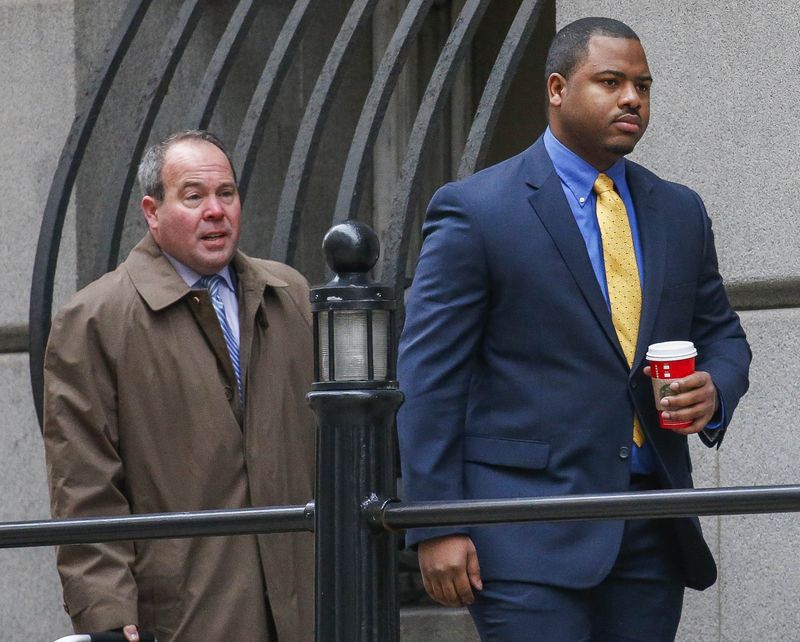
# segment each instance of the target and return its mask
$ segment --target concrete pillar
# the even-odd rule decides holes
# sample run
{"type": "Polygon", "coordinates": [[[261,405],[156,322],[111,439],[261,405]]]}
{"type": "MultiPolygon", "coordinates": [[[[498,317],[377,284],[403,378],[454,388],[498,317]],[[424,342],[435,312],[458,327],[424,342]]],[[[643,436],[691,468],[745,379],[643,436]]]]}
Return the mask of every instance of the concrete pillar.
{"type": "MultiPolygon", "coordinates": [[[[42,442],[32,403],[28,367],[26,326],[32,269],[40,221],[55,168],[75,111],[75,73],[73,1],[0,0],[0,76],[3,80],[3,107],[0,111],[0,191],[3,195],[2,217],[3,241],[0,245],[0,263],[4,277],[0,283],[0,407],[3,416],[0,444],[0,522],[49,518],[49,509],[42,442]]],[[[53,640],[71,631],[61,605],[60,585],[56,576],[54,551],[49,548],[0,550],[0,640],[53,640]]],[[[57,280],[57,301],[62,301],[74,288],[74,219],[65,224],[65,238],[57,280]]]]}

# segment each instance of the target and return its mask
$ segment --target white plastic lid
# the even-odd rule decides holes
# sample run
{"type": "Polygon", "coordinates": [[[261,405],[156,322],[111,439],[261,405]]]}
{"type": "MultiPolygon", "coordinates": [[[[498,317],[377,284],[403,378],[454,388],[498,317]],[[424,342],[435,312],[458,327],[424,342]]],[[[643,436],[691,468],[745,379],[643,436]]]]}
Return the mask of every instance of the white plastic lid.
{"type": "Polygon", "coordinates": [[[697,356],[697,351],[694,345],[691,341],[668,341],[666,342],[657,343],[649,345],[646,359],[654,361],[669,361],[689,358],[697,356]]]}

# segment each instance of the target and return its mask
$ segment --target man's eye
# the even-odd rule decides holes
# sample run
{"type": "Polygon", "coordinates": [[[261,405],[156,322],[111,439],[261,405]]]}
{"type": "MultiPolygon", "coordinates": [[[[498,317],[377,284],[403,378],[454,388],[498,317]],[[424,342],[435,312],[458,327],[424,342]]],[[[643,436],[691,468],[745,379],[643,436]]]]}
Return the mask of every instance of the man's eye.
{"type": "Polygon", "coordinates": [[[649,85],[641,84],[643,85],[639,85],[639,91],[642,93],[646,94],[650,92],[650,85],[649,85]]]}
{"type": "Polygon", "coordinates": [[[617,85],[618,83],[619,82],[615,79],[611,78],[612,79],[604,79],[602,82],[607,86],[612,87],[617,85]]]}

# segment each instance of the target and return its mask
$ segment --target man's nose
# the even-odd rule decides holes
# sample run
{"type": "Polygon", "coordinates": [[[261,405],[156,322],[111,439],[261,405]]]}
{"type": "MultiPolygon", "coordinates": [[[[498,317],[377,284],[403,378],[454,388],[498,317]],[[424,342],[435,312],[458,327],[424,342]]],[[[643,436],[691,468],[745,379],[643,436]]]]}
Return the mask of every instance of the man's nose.
{"type": "Polygon", "coordinates": [[[638,109],[641,105],[641,97],[634,83],[625,83],[622,87],[619,103],[632,109],[638,109]]]}
{"type": "Polygon", "coordinates": [[[222,216],[224,213],[223,205],[220,199],[214,195],[212,195],[207,198],[204,209],[204,216],[208,218],[216,218],[222,216]]]}

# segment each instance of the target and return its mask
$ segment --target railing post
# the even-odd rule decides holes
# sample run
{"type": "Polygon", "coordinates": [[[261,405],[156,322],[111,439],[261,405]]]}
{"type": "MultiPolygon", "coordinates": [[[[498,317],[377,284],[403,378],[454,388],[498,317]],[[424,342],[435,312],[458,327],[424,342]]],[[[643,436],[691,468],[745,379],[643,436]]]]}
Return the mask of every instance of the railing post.
{"type": "Polygon", "coordinates": [[[332,227],[322,242],[327,262],[336,275],[330,283],[311,290],[315,351],[315,383],[307,398],[318,419],[315,518],[316,556],[316,640],[328,642],[393,642],[399,640],[399,618],[397,592],[397,536],[369,526],[366,510],[376,497],[393,497],[395,478],[392,429],[395,413],[403,399],[395,380],[394,337],[394,289],[371,283],[366,275],[378,258],[379,246],[376,234],[367,226],[352,220],[332,227]]]}

